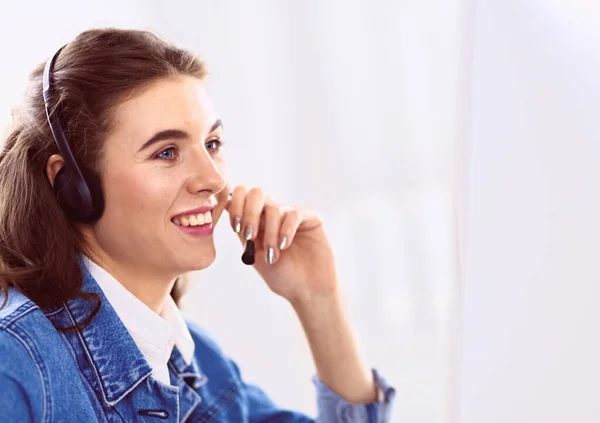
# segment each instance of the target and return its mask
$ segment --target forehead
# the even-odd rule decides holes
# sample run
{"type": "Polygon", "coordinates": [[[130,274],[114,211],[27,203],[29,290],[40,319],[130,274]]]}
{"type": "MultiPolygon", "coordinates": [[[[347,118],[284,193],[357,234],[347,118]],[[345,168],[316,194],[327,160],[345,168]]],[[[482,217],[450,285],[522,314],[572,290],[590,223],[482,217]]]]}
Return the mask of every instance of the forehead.
{"type": "Polygon", "coordinates": [[[197,78],[185,76],[167,79],[162,79],[152,83],[138,94],[120,104],[115,111],[115,131],[128,138],[142,142],[158,131],[166,129],[182,129],[190,131],[208,131],[216,118],[216,113],[207,92],[204,82],[197,78]]]}

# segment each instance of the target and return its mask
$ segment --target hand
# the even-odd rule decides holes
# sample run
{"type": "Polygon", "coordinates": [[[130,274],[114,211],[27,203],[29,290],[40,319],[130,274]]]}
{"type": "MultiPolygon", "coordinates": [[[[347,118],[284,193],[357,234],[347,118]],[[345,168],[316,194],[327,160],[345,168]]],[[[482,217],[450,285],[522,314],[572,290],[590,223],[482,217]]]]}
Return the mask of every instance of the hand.
{"type": "Polygon", "coordinates": [[[278,205],[259,188],[254,188],[248,191],[242,186],[238,186],[234,190],[226,209],[229,213],[231,225],[244,245],[246,239],[254,239],[256,248],[256,260],[254,267],[272,291],[293,303],[316,297],[328,296],[337,292],[337,276],[333,251],[324,231],[322,221],[316,212],[297,208],[278,205]],[[273,263],[268,263],[271,256],[273,263]]]}
{"type": "Polygon", "coordinates": [[[255,241],[256,259],[254,266],[272,291],[288,300],[297,314],[307,336],[319,379],[332,390],[351,403],[368,403],[377,399],[377,390],[370,368],[363,363],[339,292],[333,251],[324,231],[322,221],[315,212],[293,207],[284,207],[277,204],[256,187],[248,191],[239,185],[234,190],[226,208],[230,215],[230,222],[243,244],[247,235],[255,241]],[[273,248],[273,264],[267,262],[269,248],[273,248]],[[284,249],[280,246],[285,237],[284,249]]]}

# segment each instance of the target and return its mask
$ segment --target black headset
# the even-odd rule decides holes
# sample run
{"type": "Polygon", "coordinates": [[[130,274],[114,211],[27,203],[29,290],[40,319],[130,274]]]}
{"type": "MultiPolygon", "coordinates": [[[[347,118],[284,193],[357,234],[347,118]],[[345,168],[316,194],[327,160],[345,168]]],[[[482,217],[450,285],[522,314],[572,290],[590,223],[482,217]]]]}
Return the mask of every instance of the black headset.
{"type": "Polygon", "coordinates": [[[59,170],[54,179],[53,188],[57,200],[67,217],[75,221],[83,223],[93,223],[100,218],[104,210],[104,197],[99,178],[92,170],[77,164],[57,115],[50,112],[50,96],[52,73],[55,61],[64,47],[63,45],[45,65],[43,76],[43,96],[47,120],[55,142],[64,161],[64,166],[59,170]]]}

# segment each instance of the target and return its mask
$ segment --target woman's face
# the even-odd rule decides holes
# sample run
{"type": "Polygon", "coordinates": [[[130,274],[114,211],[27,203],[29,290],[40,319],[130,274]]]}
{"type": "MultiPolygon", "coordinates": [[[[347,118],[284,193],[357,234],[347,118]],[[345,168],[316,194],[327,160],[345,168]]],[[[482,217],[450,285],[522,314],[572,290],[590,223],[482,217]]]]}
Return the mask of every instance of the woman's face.
{"type": "Polygon", "coordinates": [[[96,224],[82,229],[90,240],[93,253],[98,252],[111,263],[139,269],[156,274],[176,275],[209,266],[216,257],[212,229],[222,214],[229,192],[223,172],[224,161],[220,147],[223,130],[202,81],[192,77],[182,77],[175,79],[165,79],[154,83],[142,93],[118,106],[115,114],[114,129],[105,140],[104,154],[99,165],[106,206],[103,216],[96,224]],[[201,225],[203,219],[213,223],[201,225]]]}

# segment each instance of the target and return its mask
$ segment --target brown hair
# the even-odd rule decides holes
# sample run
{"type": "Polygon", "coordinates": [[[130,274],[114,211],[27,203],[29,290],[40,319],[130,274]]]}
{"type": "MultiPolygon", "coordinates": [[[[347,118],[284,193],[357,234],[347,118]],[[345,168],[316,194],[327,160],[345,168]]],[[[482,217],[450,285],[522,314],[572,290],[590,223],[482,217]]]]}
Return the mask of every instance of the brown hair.
{"type": "MultiPolygon", "coordinates": [[[[32,73],[22,106],[13,113],[13,123],[0,147],[0,293],[13,286],[42,308],[56,307],[72,297],[97,298],[81,291],[83,278],[79,263],[79,255],[83,250],[83,240],[74,223],[68,220],[56,200],[46,173],[47,158],[58,152],[47,122],[42,95],[42,77],[44,64],[40,64],[32,73]]],[[[96,29],[82,32],[62,50],[54,65],[51,98],[51,111],[58,114],[76,161],[98,173],[102,156],[103,140],[111,128],[115,105],[132,96],[158,79],[184,75],[202,78],[206,75],[204,63],[195,55],[166,42],[148,31],[110,29],[96,29]]],[[[180,300],[185,283],[184,279],[177,282],[171,294],[176,301],[180,300]]],[[[94,311],[84,323],[88,324],[100,306],[99,301],[94,311]]]]}

